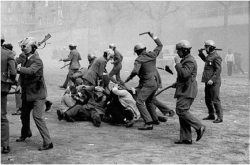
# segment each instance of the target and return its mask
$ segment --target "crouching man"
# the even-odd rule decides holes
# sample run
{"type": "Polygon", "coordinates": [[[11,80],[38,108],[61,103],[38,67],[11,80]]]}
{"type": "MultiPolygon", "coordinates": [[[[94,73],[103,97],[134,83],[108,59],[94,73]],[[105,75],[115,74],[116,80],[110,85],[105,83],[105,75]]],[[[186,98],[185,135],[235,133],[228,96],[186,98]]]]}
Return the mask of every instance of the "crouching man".
{"type": "Polygon", "coordinates": [[[115,84],[115,85],[112,89],[110,95],[110,102],[108,103],[106,112],[105,116],[108,117],[112,116],[112,120],[114,124],[126,124],[126,127],[132,127],[135,121],[139,119],[140,117],[140,113],[136,105],[136,102],[131,94],[128,90],[124,89],[125,87],[115,84]]]}
{"type": "Polygon", "coordinates": [[[79,86],[78,89],[77,94],[73,96],[76,99],[81,103],[77,104],[70,108],[65,112],[58,111],[57,115],[58,115],[59,120],[65,119],[66,121],[70,122],[74,122],[75,120],[80,121],[92,121],[95,126],[98,127],[101,125],[101,119],[104,115],[105,113],[106,97],[104,93],[103,94],[104,89],[102,87],[96,86],[98,87],[90,86],[86,86],[82,85],[84,86],[79,86]]]}

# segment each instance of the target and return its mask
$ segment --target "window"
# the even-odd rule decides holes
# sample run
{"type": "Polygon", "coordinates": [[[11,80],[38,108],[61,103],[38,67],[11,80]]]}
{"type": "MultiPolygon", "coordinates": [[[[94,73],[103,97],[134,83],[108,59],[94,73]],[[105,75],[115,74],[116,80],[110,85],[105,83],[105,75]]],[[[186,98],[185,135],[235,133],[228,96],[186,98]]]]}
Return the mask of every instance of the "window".
{"type": "Polygon", "coordinates": [[[244,8],[240,7],[236,7],[238,8],[232,8],[231,11],[232,15],[239,15],[244,14],[244,8]]]}
{"type": "Polygon", "coordinates": [[[196,18],[206,18],[207,16],[205,11],[201,11],[203,12],[197,12],[196,15],[197,13],[196,18]]]}
{"type": "Polygon", "coordinates": [[[207,17],[218,17],[218,10],[213,10],[211,11],[207,11],[207,17]]]}

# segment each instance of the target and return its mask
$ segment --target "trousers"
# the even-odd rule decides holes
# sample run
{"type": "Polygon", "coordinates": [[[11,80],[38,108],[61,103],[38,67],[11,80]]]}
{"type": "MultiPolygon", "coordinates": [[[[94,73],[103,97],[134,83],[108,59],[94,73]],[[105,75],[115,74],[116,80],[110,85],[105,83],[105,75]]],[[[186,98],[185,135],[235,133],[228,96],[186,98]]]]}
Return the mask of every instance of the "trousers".
{"type": "Polygon", "coordinates": [[[79,70],[77,69],[69,69],[69,71],[67,75],[66,79],[63,85],[64,88],[67,88],[67,86],[71,86],[73,83],[71,79],[71,78],[73,75],[75,73],[79,70]]]}
{"type": "Polygon", "coordinates": [[[176,107],[176,113],[179,117],[180,129],[180,141],[187,140],[192,140],[192,136],[191,127],[193,127],[196,131],[200,129],[202,125],[200,121],[193,116],[189,111],[192,104],[194,100],[193,98],[187,98],[184,96],[177,98],[176,107]]]}
{"type": "Polygon", "coordinates": [[[1,92],[1,145],[2,147],[6,147],[9,146],[9,122],[7,118],[7,93],[5,92],[1,92]]]}
{"type": "Polygon", "coordinates": [[[146,124],[150,124],[153,120],[154,121],[158,120],[158,116],[156,112],[155,107],[153,103],[153,98],[157,90],[157,86],[153,86],[155,87],[143,87],[135,89],[137,90],[137,92],[136,105],[143,119],[146,124]]]}
{"type": "Polygon", "coordinates": [[[22,137],[26,137],[31,133],[30,124],[30,115],[32,108],[33,110],[33,118],[36,125],[43,139],[43,145],[47,145],[51,143],[51,140],[48,129],[46,125],[45,121],[42,117],[44,109],[45,103],[45,99],[40,100],[30,101],[22,100],[21,117],[22,126],[21,131],[21,135],[22,137]]]}
{"type": "Polygon", "coordinates": [[[209,116],[210,115],[214,115],[215,112],[217,116],[217,117],[221,119],[223,119],[223,113],[221,105],[220,96],[219,98],[220,90],[221,83],[215,83],[212,85],[207,85],[206,83],[205,88],[205,102],[208,109],[209,116]]]}
{"type": "Polygon", "coordinates": [[[161,111],[163,115],[169,114],[170,110],[171,110],[168,106],[161,102],[155,97],[157,96],[154,96],[153,99],[153,104],[161,111]]]}

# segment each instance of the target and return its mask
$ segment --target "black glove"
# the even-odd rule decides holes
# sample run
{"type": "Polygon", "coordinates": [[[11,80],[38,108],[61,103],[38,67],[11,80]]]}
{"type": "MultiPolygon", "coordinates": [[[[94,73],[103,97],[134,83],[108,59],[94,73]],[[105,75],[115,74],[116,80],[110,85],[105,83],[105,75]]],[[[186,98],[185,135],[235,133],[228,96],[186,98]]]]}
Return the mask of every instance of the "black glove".
{"type": "Polygon", "coordinates": [[[165,66],[165,71],[166,71],[171,74],[173,75],[173,73],[171,69],[170,69],[168,65],[165,66]]]}

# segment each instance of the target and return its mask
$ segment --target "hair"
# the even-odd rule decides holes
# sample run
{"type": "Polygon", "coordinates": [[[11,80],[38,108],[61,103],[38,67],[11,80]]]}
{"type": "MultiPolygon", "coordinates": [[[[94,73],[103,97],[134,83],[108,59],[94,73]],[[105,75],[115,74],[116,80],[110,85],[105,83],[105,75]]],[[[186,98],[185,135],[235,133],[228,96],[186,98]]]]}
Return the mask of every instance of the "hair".
{"type": "Polygon", "coordinates": [[[1,39],[1,47],[5,41],[4,39],[1,39]]]}
{"type": "Polygon", "coordinates": [[[69,46],[70,51],[71,50],[76,49],[76,46],[69,46]]]}
{"type": "Polygon", "coordinates": [[[71,92],[71,94],[77,94],[77,90],[75,86],[70,86],[69,88],[71,92]]]}
{"type": "Polygon", "coordinates": [[[10,44],[4,44],[3,47],[7,49],[12,51],[13,49],[13,48],[12,44],[8,43],[10,44]]]}

